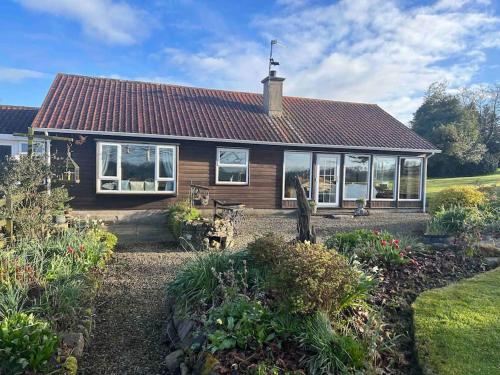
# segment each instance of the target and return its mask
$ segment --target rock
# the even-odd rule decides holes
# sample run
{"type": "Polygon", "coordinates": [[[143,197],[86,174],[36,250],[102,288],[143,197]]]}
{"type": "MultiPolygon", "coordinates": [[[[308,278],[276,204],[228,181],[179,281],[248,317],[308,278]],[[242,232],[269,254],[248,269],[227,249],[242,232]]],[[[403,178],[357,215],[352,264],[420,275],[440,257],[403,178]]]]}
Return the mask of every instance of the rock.
{"type": "Polygon", "coordinates": [[[500,257],[485,257],[485,262],[488,267],[495,267],[499,265],[500,265],[500,257]]]}
{"type": "Polygon", "coordinates": [[[218,373],[216,371],[219,366],[219,361],[210,353],[204,353],[206,354],[202,357],[203,359],[199,366],[200,370],[200,372],[199,370],[200,375],[210,375],[218,373]]]}
{"type": "Polygon", "coordinates": [[[190,374],[189,369],[185,362],[182,362],[180,365],[180,374],[183,375],[188,375],[190,374]]]}
{"type": "Polygon", "coordinates": [[[193,351],[197,352],[201,351],[201,350],[207,339],[207,336],[203,334],[199,334],[195,336],[194,336],[191,341],[190,347],[193,351]]]}
{"type": "Polygon", "coordinates": [[[165,364],[171,374],[178,374],[180,371],[180,365],[184,356],[184,351],[180,349],[179,349],[172,352],[165,357],[165,364]]]}
{"type": "Polygon", "coordinates": [[[84,337],[82,333],[78,332],[64,332],[62,335],[62,340],[63,344],[67,346],[71,350],[72,355],[78,358],[83,355],[84,345],[84,337]]]}
{"type": "Polygon", "coordinates": [[[186,338],[191,332],[194,326],[194,322],[191,320],[182,320],[177,326],[177,330],[180,341],[184,341],[186,338]]]}
{"type": "Polygon", "coordinates": [[[176,346],[179,342],[180,340],[178,335],[177,330],[175,327],[174,321],[172,319],[168,321],[167,328],[167,335],[168,339],[173,346],[176,346]]]}

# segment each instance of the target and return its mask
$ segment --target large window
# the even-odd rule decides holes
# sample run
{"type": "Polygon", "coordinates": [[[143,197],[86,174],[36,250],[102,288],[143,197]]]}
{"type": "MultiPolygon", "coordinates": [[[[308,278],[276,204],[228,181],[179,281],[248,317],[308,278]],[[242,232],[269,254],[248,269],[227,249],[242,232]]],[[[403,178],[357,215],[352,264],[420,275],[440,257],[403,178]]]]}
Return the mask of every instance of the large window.
{"type": "Polygon", "coordinates": [[[421,200],[421,186],[422,164],[422,158],[400,158],[400,171],[399,194],[399,199],[404,200],[421,200]]]}
{"type": "Polygon", "coordinates": [[[397,164],[397,157],[379,156],[373,156],[373,184],[372,197],[373,199],[388,200],[395,200],[395,187],[397,164]]]}
{"type": "Polygon", "coordinates": [[[0,144],[0,162],[5,161],[5,159],[6,159],[12,155],[12,146],[10,145],[4,144],[0,144]]]}
{"type": "Polygon", "coordinates": [[[284,184],[283,199],[296,199],[296,194],[294,182],[296,176],[299,176],[301,180],[307,196],[309,199],[311,196],[311,181],[312,159],[312,154],[308,152],[284,152],[284,184]]]}
{"type": "Polygon", "coordinates": [[[217,148],[217,155],[216,178],[216,183],[221,184],[226,184],[243,185],[248,184],[248,165],[249,153],[247,149],[229,148],[217,148]]]}
{"type": "Polygon", "coordinates": [[[176,189],[176,147],[150,144],[108,143],[99,142],[98,147],[98,168],[97,191],[101,193],[156,194],[174,193],[176,189]]]}
{"type": "Polygon", "coordinates": [[[370,162],[370,157],[367,155],[345,155],[345,167],[344,190],[344,200],[355,200],[359,198],[363,198],[368,199],[368,193],[370,162]]]}

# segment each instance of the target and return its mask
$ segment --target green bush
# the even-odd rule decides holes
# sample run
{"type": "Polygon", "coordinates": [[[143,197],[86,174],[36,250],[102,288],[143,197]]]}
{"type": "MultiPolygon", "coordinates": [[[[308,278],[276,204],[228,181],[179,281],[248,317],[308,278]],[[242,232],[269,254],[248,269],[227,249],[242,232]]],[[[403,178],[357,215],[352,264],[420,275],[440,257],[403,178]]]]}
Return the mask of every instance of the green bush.
{"type": "Polygon", "coordinates": [[[20,374],[30,371],[36,372],[48,369],[48,361],[55,353],[58,346],[59,340],[50,328],[48,324],[37,319],[32,315],[28,315],[24,313],[18,313],[4,319],[0,324],[0,369],[9,374],[20,374]]]}
{"type": "Polygon", "coordinates": [[[446,235],[457,235],[469,233],[482,229],[485,224],[484,214],[476,207],[466,207],[457,206],[446,209],[443,207],[434,213],[434,214],[427,226],[427,234],[446,235]]]}
{"type": "Polygon", "coordinates": [[[185,222],[197,219],[201,217],[199,210],[193,207],[191,207],[188,201],[181,201],[183,202],[178,202],[172,205],[168,208],[168,227],[170,231],[174,236],[178,238],[182,235],[182,227],[185,222]]]}
{"type": "Polygon", "coordinates": [[[462,185],[453,187],[440,191],[433,196],[430,202],[429,210],[432,215],[443,207],[446,209],[457,206],[466,207],[474,207],[485,203],[486,199],[486,195],[476,187],[469,185],[462,185]]]}
{"type": "Polygon", "coordinates": [[[268,308],[262,305],[260,301],[251,300],[243,296],[240,296],[232,300],[227,301],[212,310],[206,323],[208,331],[209,350],[214,353],[220,350],[224,350],[236,348],[245,349],[254,349],[262,347],[263,344],[272,340],[276,337],[269,323],[272,315],[268,308]]]}
{"type": "Polygon", "coordinates": [[[320,310],[328,313],[336,311],[340,306],[341,302],[350,292],[356,281],[356,275],[343,256],[334,251],[328,251],[323,245],[298,243],[285,246],[278,246],[273,254],[272,250],[267,254],[270,256],[269,263],[274,265],[266,278],[266,284],[268,291],[276,296],[276,302],[280,304],[281,308],[292,313],[308,313],[320,310]]]}

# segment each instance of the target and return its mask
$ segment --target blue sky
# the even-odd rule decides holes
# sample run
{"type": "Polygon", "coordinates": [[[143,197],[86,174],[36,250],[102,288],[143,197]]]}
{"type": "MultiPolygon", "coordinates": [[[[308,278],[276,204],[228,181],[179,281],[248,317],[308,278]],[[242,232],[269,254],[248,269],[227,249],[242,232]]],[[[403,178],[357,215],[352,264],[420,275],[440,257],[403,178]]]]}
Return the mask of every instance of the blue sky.
{"type": "Polygon", "coordinates": [[[334,2],[308,0],[244,1],[149,0],[144,2],[128,0],[2,0],[0,6],[0,103],[37,106],[41,104],[55,74],[59,72],[142,80],[246,91],[261,92],[260,80],[266,75],[269,39],[278,39],[282,45],[276,48],[276,59],[280,61],[279,73],[286,78],[284,91],[288,95],[377,103],[401,120],[406,123],[420,103],[426,88],[434,81],[446,80],[452,88],[468,85],[500,83],[500,0],[446,0],[430,1],[350,0],[334,2]]]}

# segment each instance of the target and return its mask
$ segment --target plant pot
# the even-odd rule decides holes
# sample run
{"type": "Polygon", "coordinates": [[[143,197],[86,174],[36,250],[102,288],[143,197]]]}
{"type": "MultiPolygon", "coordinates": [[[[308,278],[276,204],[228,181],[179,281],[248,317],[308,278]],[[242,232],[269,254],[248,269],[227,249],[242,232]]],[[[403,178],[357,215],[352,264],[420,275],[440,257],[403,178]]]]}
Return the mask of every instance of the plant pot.
{"type": "Polygon", "coordinates": [[[66,216],[63,214],[57,214],[59,215],[55,215],[54,219],[56,224],[65,224],[67,220],[66,221],[66,216]]]}

